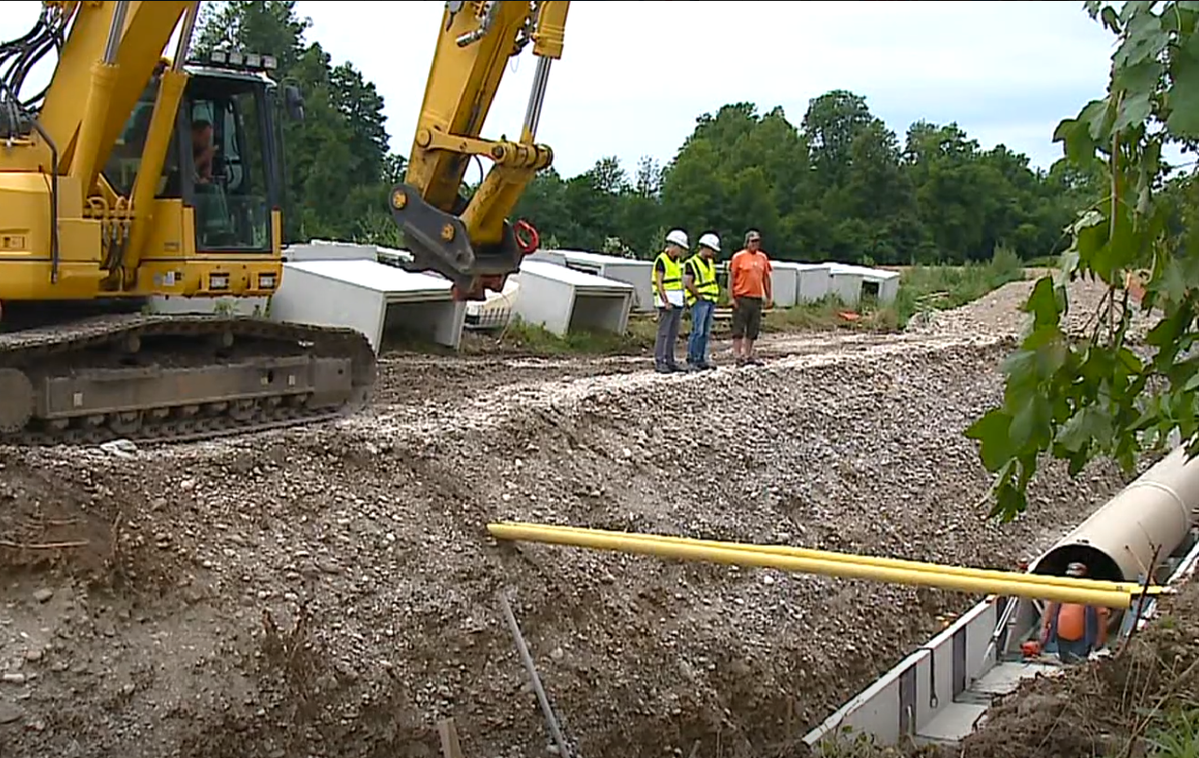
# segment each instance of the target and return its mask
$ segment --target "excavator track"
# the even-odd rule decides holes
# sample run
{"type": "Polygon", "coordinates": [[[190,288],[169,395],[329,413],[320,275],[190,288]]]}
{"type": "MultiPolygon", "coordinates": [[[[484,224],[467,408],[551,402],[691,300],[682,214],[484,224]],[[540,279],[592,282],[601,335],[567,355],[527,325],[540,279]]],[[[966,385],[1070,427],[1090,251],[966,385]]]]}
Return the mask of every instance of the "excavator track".
{"type": "Polygon", "coordinates": [[[194,441],[330,420],[364,408],[376,378],[376,357],[366,337],[351,329],[271,322],[260,318],[195,315],[131,315],[111,316],[0,334],[0,444],[30,445],[93,444],[114,439],[160,442],[194,441]]]}

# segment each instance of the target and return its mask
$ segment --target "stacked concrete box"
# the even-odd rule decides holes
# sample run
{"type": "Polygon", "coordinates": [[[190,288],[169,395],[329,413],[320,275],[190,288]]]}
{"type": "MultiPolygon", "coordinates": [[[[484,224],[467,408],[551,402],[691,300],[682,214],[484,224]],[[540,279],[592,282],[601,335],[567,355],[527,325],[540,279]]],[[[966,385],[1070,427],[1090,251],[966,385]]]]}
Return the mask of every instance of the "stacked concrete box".
{"type": "Polygon", "coordinates": [[[552,263],[556,265],[563,266],[567,266],[566,253],[560,250],[538,250],[522,259],[528,261],[539,261],[552,263]]]}
{"type": "Polygon", "coordinates": [[[827,296],[831,289],[831,271],[830,264],[820,264],[801,263],[794,264],[797,268],[797,302],[803,304],[818,302],[827,296]]]}
{"type": "Polygon", "coordinates": [[[872,292],[880,305],[888,305],[894,302],[897,297],[900,279],[900,273],[883,269],[845,264],[832,264],[836,270],[847,276],[856,276],[860,279],[859,292],[859,298],[863,290],[872,292]]]}
{"type": "Polygon", "coordinates": [[[318,240],[312,240],[306,243],[290,245],[283,249],[283,260],[290,262],[325,260],[378,260],[378,246],[345,242],[318,240]]]}
{"type": "Polygon", "coordinates": [[[798,301],[798,264],[786,261],[771,261],[772,272],[771,279],[773,300],[775,307],[786,308],[794,307],[798,301]]]}
{"type": "Polygon", "coordinates": [[[450,282],[440,276],[410,272],[372,260],[345,259],[341,260],[315,260],[285,263],[282,284],[271,300],[270,317],[277,321],[349,327],[365,335],[377,353],[384,345],[384,334],[405,331],[455,349],[459,346],[465,315],[465,303],[452,299],[450,282]]]}
{"type": "Polygon", "coordinates": [[[857,306],[861,300],[863,277],[862,273],[856,268],[833,262],[830,266],[830,294],[834,294],[842,304],[851,307],[857,306]]]}
{"type": "Polygon", "coordinates": [[[552,333],[561,336],[576,330],[606,331],[620,334],[626,331],[633,298],[634,286],[578,271],[541,260],[526,260],[520,266],[519,287],[514,314],[526,323],[540,325],[552,333]]]}
{"type": "Polygon", "coordinates": [[[551,255],[561,255],[567,267],[607,279],[627,283],[634,287],[633,310],[641,312],[655,311],[652,280],[653,262],[582,251],[570,250],[546,251],[551,255]]]}

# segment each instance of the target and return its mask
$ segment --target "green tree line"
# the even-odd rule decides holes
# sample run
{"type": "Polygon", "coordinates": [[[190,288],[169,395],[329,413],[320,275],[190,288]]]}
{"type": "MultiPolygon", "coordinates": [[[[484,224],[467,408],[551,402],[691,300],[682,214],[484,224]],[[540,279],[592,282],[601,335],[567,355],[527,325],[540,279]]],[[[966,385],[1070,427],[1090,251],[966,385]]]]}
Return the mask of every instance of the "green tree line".
{"type": "Polygon", "coordinates": [[[758,228],[764,235],[774,256],[785,259],[816,259],[884,264],[957,263],[989,259],[997,245],[1005,245],[1027,259],[1061,251],[1069,241],[1064,231],[1080,204],[1095,193],[1088,176],[1064,165],[1045,172],[1031,167],[1028,158],[1001,145],[985,150],[956,124],[912,123],[903,141],[869,110],[864,96],[837,89],[812,100],[798,128],[777,107],[762,115],[752,103],[732,104],[698,118],[696,128],[667,166],[643,157],[630,176],[613,157],[601,159],[591,170],[567,180],[551,169],[538,177],[518,206],[518,214],[532,222],[549,240],[570,248],[630,252],[644,258],[655,254],[668,227],[715,231],[735,245],[746,228],[758,228]]]}
{"type": "MultiPolygon", "coordinates": [[[[762,115],[753,104],[737,103],[698,118],[695,130],[667,164],[646,156],[630,172],[612,157],[600,159],[593,168],[568,180],[551,168],[536,177],[514,213],[540,229],[544,245],[653,257],[669,227],[716,231],[731,245],[751,226],[763,232],[775,257],[889,264],[951,262],[988,259],[999,243],[1028,258],[1051,254],[1069,243],[1063,232],[1078,207],[1094,193],[1087,176],[1065,165],[1045,172],[1031,167],[1027,157],[1000,146],[985,150],[955,124],[915,123],[901,139],[869,111],[864,97],[840,89],[813,99],[797,128],[778,107],[762,115]]],[[[351,63],[334,64],[318,42],[305,39],[312,22],[297,15],[294,1],[209,3],[196,42],[200,51],[229,46],[278,56],[278,78],[299,85],[306,99],[306,121],[284,124],[287,182],[285,240],[331,238],[402,246],[386,204],[387,189],[404,175],[404,157],[389,153],[382,96],[351,63]]]]}

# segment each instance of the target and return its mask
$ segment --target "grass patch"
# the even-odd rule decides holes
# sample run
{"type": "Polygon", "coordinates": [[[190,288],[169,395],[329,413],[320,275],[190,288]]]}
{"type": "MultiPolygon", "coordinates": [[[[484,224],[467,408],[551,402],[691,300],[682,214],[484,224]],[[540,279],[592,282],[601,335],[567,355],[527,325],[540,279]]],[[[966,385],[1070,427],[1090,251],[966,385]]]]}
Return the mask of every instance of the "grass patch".
{"type": "Polygon", "coordinates": [[[515,321],[500,333],[480,333],[463,340],[463,353],[512,353],[524,355],[547,356],[574,355],[635,355],[653,347],[656,331],[656,324],[653,318],[631,313],[628,324],[628,331],[623,335],[600,332],[576,331],[561,337],[548,331],[542,326],[515,321]]]}
{"type": "Polygon", "coordinates": [[[897,327],[903,328],[913,315],[927,311],[952,309],[973,301],[1008,283],[1025,279],[1024,263],[1015,252],[1002,246],[997,246],[991,260],[985,263],[971,263],[961,266],[913,266],[903,273],[895,305],[897,327]]]}

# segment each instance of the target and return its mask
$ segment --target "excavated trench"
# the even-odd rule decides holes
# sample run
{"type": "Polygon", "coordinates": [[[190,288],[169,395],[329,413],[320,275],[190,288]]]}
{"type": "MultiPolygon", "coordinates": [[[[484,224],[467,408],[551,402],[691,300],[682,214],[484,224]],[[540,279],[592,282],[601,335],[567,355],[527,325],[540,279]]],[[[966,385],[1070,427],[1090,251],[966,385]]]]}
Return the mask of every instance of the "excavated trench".
{"type": "Polygon", "coordinates": [[[1122,486],[1116,471],[1097,465],[1075,481],[1053,468],[1035,482],[1030,515],[1004,529],[987,522],[977,503],[990,481],[961,430],[1000,395],[996,365],[1010,344],[942,335],[794,340],[768,368],[664,378],[620,362],[382,361],[384,388],[371,412],[332,426],[116,455],[94,450],[3,450],[0,467],[0,557],[11,567],[0,614],[0,750],[13,756],[429,756],[437,754],[436,720],[453,715],[467,756],[538,755],[548,746],[546,731],[494,599],[506,587],[566,733],[583,756],[758,755],[793,741],[940,626],[939,617],[968,608],[972,598],[936,591],[538,546],[497,546],[484,533],[489,520],[514,519],[797,545],[1000,568],[1034,555],[1122,486]]]}

